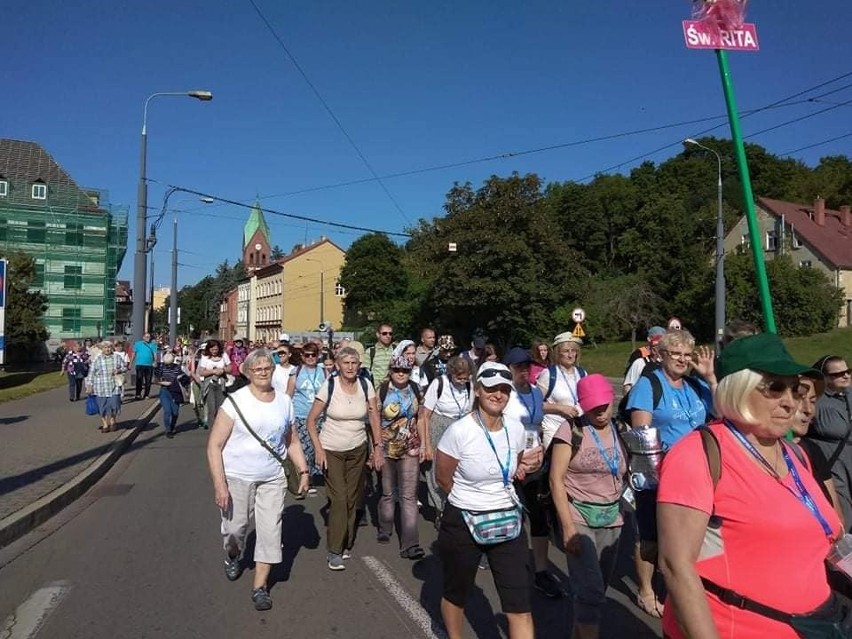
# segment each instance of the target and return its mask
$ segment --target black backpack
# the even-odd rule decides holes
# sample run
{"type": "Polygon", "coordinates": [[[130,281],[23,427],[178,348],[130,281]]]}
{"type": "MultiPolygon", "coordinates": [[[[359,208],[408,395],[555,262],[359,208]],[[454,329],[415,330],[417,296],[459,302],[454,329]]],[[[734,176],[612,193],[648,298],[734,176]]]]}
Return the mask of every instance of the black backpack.
{"type": "MultiPolygon", "coordinates": [[[[325,417],[334,392],[336,375],[331,375],[327,377],[328,389],[328,396],[323,411],[323,417],[325,417]]],[[[364,394],[365,400],[369,401],[369,398],[367,382],[363,377],[357,377],[364,394]]]]}

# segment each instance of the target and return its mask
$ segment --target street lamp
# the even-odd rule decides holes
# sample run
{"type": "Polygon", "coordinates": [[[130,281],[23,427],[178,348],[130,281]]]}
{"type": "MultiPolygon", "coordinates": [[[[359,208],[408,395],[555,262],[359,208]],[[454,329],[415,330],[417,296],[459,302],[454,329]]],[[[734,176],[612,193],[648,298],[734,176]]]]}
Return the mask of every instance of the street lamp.
{"type": "Polygon", "coordinates": [[[172,96],[189,97],[202,101],[210,101],[213,97],[212,92],[204,90],[192,90],[181,92],[160,92],[149,95],[144,102],[141,138],[140,161],[140,174],[137,192],[136,247],[134,257],[134,274],[132,316],[132,338],[134,342],[140,340],[144,331],[145,311],[146,259],[145,255],[148,249],[146,236],[147,202],[146,162],[147,154],[147,117],[148,105],[153,98],[161,96],[172,96]]]}
{"type": "Polygon", "coordinates": [[[718,202],[716,240],[716,262],[715,299],[715,342],[718,352],[724,332],[725,318],[726,288],[724,266],[725,251],[724,246],[724,230],[721,155],[716,151],[691,138],[684,139],[684,144],[694,145],[716,156],[718,168],[717,194],[718,202]]]}
{"type": "Polygon", "coordinates": [[[324,325],[325,321],[324,312],[324,264],[319,260],[311,258],[305,258],[305,262],[314,262],[320,264],[320,289],[319,308],[320,314],[319,325],[324,325]]]}
{"type": "MultiPolygon", "coordinates": [[[[177,240],[177,216],[178,208],[173,208],[173,235],[172,260],[171,283],[170,308],[169,317],[169,342],[172,347],[176,347],[177,343],[177,326],[178,322],[177,317],[177,283],[178,263],[177,240]]],[[[208,205],[214,201],[212,197],[204,196],[200,196],[199,200],[208,205]]],[[[178,204],[182,202],[192,201],[194,200],[181,200],[178,204]]]]}

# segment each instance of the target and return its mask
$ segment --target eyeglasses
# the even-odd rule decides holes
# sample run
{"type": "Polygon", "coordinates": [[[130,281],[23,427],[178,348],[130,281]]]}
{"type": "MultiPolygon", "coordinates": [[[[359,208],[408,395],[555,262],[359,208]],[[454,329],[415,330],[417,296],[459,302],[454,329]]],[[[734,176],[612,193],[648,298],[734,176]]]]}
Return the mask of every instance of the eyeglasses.
{"type": "Polygon", "coordinates": [[[757,387],[758,392],[770,399],[781,399],[788,389],[795,400],[799,400],[807,396],[809,388],[797,379],[789,381],[775,378],[777,379],[764,379],[757,387]]]}
{"type": "Polygon", "coordinates": [[[386,336],[392,336],[394,332],[390,331],[383,331],[379,333],[381,334],[379,335],[386,336]]]}
{"type": "Polygon", "coordinates": [[[690,360],[694,357],[692,352],[687,353],[681,352],[674,352],[666,350],[659,351],[666,354],[671,358],[677,360],[690,360]]]}
{"type": "Polygon", "coordinates": [[[280,351],[276,351],[278,355],[282,355],[286,356],[290,355],[288,351],[278,350],[280,351]]]}
{"type": "Polygon", "coordinates": [[[488,369],[479,373],[477,379],[489,379],[498,376],[510,382],[512,381],[512,376],[510,372],[504,370],[496,369],[488,369]]]}
{"type": "Polygon", "coordinates": [[[501,384],[499,385],[490,387],[486,386],[482,387],[485,393],[489,394],[500,393],[507,395],[510,395],[511,391],[511,388],[505,385],[501,384]]]}
{"type": "Polygon", "coordinates": [[[834,372],[830,372],[826,373],[827,376],[836,379],[841,377],[848,376],[852,375],[852,369],[846,369],[846,370],[834,372]]]}
{"type": "Polygon", "coordinates": [[[257,375],[268,375],[272,373],[273,369],[269,367],[264,367],[262,368],[256,368],[250,369],[251,372],[257,375]]]}
{"type": "Polygon", "coordinates": [[[303,352],[302,355],[303,358],[315,358],[319,355],[318,354],[313,352],[303,352]]]}

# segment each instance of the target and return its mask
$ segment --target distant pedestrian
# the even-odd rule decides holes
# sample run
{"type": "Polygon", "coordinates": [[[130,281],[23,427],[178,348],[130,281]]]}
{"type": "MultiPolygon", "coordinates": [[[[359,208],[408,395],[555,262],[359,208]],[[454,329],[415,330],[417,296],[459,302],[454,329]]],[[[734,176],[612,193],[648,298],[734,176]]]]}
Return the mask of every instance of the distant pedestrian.
{"type": "Polygon", "coordinates": [[[436,378],[447,373],[447,364],[457,349],[452,335],[443,335],[438,339],[436,350],[426,360],[421,366],[421,386],[426,387],[436,378]]]}
{"type": "Polygon", "coordinates": [[[206,411],[205,423],[209,425],[213,423],[219,409],[224,401],[225,393],[225,388],[229,374],[230,362],[228,355],[223,353],[221,343],[217,340],[208,340],[203,354],[197,368],[197,374],[202,380],[202,395],[206,411]]]}
{"type": "Polygon", "coordinates": [[[133,347],[133,355],[130,362],[135,365],[136,382],[135,387],[135,399],[138,400],[148,398],[152,381],[154,367],[158,351],[158,347],[157,343],[152,341],[150,332],[146,332],[143,336],[143,339],[136,342],[133,347]]]}
{"type": "Polygon", "coordinates": [[[243,369],[250,383],[233,393],[217,415],[208,441],[207,456],[215,493],[215,502],[221,512],[221,528],[225,553],[225,575],[231,582],[239,578],[244,568],[242,556],[248,531],[253,521],[256,534],[254,554],[255,570],[251,598],[256,610],[263,611],[272,607],[268,581],[272,565],[282,562],[282,520],[287,479],[283,467],[284,460],[289,458],[300,477],[300,491],[306,490],[308,472],[298,437],[294,437],[292,403],[286,394],[278,393],[270,386],[274,365],[270,351],[258,348],[247,356],[243,369]]]}
{"type": "MultiPolygon", "coordinates": [[[[295,418],[295,426],[310,472],[309,494],[313,494],[317,491],[314,487],[319,481],[322,476],[322,468],[316,463],[314,446],[307,427],[307,418],[315,399],[316,394],[326,379],[325,370],[318,365],[319,347],[313,343],[308,343],[303,346],[300,354],[301,362],[291,370],[288,382],[287,393],[292,399],[295,418]]],[[[320,417],[317,426],[318,430],[322,430],[322,418],[320,417]]]]}
{"type": "Polygon", "coordinates": [[[74,341],[70,349],[66,354],[62,363],[62,369],[59,374],[67,376],[69,392],[69,401],[74,402],[79,400],[84,380],[88,373],[89,368],[88,359],[88,354],[83,351],[79,342],[74,341]]]}
{"type": "Polygon", "coordinates": [[[179,405],[184,403],[182,387],[189,385],[189,379],[179,364],[175,362],[175,357],[171,352],[163,355],[162,362],[156,367],[154,376],[156,381],[160,386],[159,399],[163,413],[164,430],[167,438],[172,439],[176,432],[176,426],[179,413],[179,405]]]}
{"type": "Polygon", "coordinates": [[[376,388],[386,379],[390,361],[393,355],[394,348],[393,343],[393,328],[390,324],[384,323],[378,327],[376,334],[377,342],[367,350],[367,357],[366,366],[369,370],[376,388]]]}
{"type": "Polygon", "coordinates": [[[538,339],[533,342],[529,352],[531,360],[530,369],[530,383],[535,384],[537,383],[538,376],[552,364],[550,346],[543,340],[538,339]]]}
{"type": "Polygon", "coordinates": [[[116,419],[121,407],[121,394],[123,387],[123,375],[126,370],[123,358],[114,353],[113,342],[105,341],[99,344],[100,352],[90,363],[89,373],[85,381],[87,394],[92,394],[96,396],[102,424],[99,430],[104,433],[114,431],[116,427],[116,419]]]}
{"type": "Polygon", "coordinates": [[[420,344],[417,344],[415,356],[415,363],[418,367],[422,366],[427,359],[436,351],[436,335],[435,330],[429,327],[421,329],[420,338],[420,344]]]}
{"type": "Polygon", "coordinates": [[[287,395],[290,373],[296,368],[290,364],[290,347],[288,343],[283,343],[279,341],[275,351],[276,358],[276,364],[272,379],[272,384],[276,391],[287,395]]]}

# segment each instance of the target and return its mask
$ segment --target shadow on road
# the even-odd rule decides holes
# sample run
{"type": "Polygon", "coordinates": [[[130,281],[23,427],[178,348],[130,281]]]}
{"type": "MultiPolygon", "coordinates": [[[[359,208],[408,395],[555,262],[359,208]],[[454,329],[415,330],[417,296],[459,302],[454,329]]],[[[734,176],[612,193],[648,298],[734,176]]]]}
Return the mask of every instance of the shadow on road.
{"type": "Polygon", "coordinates": [[[303,548],[312,550],[318,548],[321,542],[321,537],[316,527],[313,515],[307,511],[303,505],[295,504],[285,508],[283,515],[282,548],[282,562],[272,567],[269,582],[270,592],[278,582],[288,582],[296,557],[303,548]]]}
{"type": "Polygon", "coordinates": [[[29,419],[29,415],[22,415],[20,416],[10,417],[6,417],[0,418],[0,424],[5,425],[20,423],[29,419]]]}

